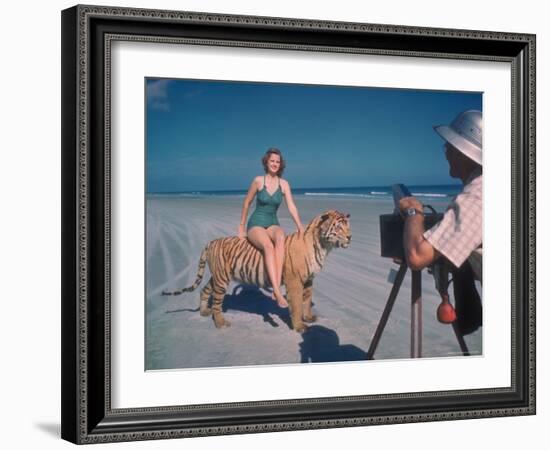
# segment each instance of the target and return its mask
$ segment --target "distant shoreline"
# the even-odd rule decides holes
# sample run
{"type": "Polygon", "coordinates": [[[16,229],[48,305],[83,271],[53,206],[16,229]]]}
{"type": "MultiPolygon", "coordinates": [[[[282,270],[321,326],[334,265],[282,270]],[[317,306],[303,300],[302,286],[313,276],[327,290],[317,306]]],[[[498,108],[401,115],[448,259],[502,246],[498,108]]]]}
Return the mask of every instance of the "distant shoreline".
{"type": "MultiPolygon", "coordinates": [[[[365,186],[361,187],[344,187],[304,188],[294,188],[292,191],[294,196],[336,197],[363,198],[377,199],[388,198],[392,198],[391,186],[365,186]]],[[[410,185],[408,187],[413,195],[417,197],[434,198],[451,198],[458,194],[463,186],[460,185],[410,185]]],[[[167,192],[153,192],[147,193],[147,197],[209,197],[244,196],[248,192],[245,190],[191,190],[189,191],[167,192]]]]}

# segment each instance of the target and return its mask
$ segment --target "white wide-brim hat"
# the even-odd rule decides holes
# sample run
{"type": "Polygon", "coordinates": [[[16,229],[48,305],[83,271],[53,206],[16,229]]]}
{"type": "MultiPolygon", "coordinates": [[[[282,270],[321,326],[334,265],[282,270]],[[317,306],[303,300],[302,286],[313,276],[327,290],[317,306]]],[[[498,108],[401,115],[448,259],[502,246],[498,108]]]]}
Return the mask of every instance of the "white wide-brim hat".
{"type": "Polygon", "coordinates": [[[449,126],[445,125],[434,126],[434,130],[446,141],[462,153],[480,165],[482,165],[482,112],[475,110],[469,110],[459,114],[449,126]]]}

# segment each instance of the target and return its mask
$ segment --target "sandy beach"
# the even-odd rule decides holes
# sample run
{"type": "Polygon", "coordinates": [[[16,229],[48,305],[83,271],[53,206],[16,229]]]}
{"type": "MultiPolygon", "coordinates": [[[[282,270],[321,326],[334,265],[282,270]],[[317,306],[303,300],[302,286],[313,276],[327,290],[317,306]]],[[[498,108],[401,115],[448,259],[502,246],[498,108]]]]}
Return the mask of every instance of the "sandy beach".
{"type": "MultiPolygon", "coordinates": [[[[379,215],[393,212],[392,199],[371,199],[330,196],[294,196],[304,225],[324,210],[332,209],[351,214],[352,242],[348,249],[333,249],[322,271],[314,280],[313,309],[319,319],[302,335],[290,329],[288,311],[277,307],[266,292],[232,282],[224,301],[224,315],[232,323],[230,328],[216,329],[211,317],[200,317],[198,310],[200,289],[178,296],[161,296],[162,290],[174,290],[191,285],[195,280],[200,253],[207,242],[213,239],[236,234],[241,212],[243,196],[149,196],[147,200],[146,263],[146,366],[148,370],[278,364],[285,364],[364,360],[392,286],[391,273],[399,268],[393,261],[380,257],[379,215]]],[[[462,355],[451,326],[440,324],[435,317],[440,298],[435,290],[433,277],[424,270],[422,277],[423,299],[423,357],[450,357],[462,355]]],[[[411,278],[408,273],[375,355],[376,360],[410,358],[410,296],[411,278]]],[[[472,355],[482,355],[482,328],[465,338],[472,355]]],[[[279,220],[286,233],[296,231],[285,205],[280,207],[279,220]]],[[[437,199],[430,203],[442,212],[448,199],[437,199]]]]}

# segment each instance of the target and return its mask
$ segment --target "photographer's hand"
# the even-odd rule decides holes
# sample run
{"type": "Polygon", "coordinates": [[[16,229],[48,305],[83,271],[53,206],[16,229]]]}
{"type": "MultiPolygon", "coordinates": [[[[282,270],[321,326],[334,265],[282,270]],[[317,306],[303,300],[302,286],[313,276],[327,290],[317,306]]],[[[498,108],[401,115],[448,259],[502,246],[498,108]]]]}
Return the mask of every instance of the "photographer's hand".
{"type": "Polygon", "coordinates": [[[418,213],[422,214],[423,210],[423,206],[421,202],[416,199],[417,198],[410,196],[412,197],[406,197],[402,198],[399,202],[399,207],[401,214],[405,214],[407,210],[411,208],[416,210],[419,212],[418,213]]]}

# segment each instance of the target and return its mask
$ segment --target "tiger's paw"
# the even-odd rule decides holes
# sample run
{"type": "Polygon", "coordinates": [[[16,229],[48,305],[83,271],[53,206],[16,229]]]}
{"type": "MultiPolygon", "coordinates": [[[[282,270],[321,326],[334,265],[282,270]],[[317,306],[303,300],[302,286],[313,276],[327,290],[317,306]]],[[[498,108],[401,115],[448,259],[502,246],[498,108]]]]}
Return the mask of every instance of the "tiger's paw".
{"type": "Polygon", "coordinates": [[[214,321],[216,328],[220,328],[227,327],[231,326],[230,322],[226,320],[222,317],[216,316],[214,316],[214,321]]]}
{"type": "Polygon", "coordinates": [[[317,321],[317,316],[312,314],[313,315],[308,316],[304,316],[303,320],[307,323],[313,323],[317,321]]]}
{"type": "Polygon", "coordinates": [[[206,300],[201,300],[200,305],[200,315],[204,317],[209,316],[212,314],[212,310],[208,305],[208,301],[206,300]]]}

